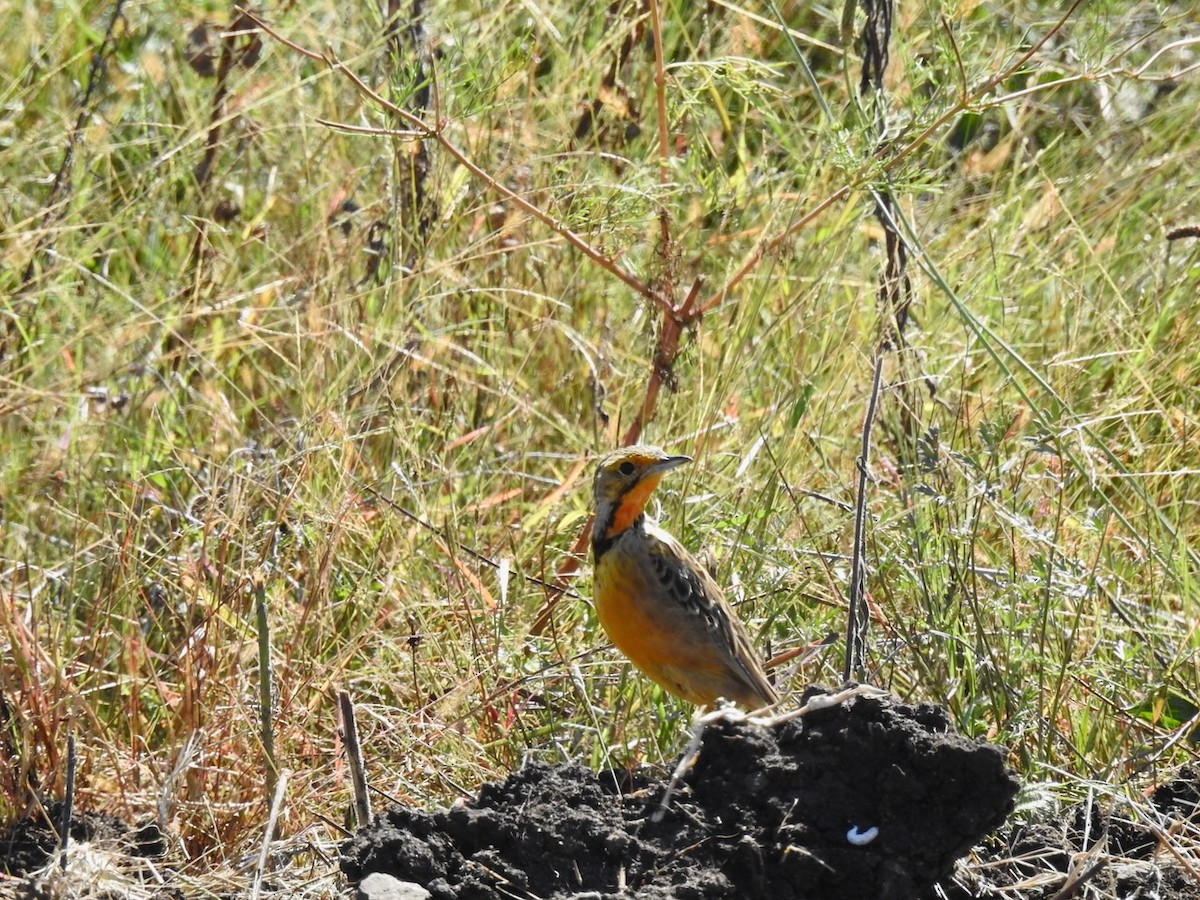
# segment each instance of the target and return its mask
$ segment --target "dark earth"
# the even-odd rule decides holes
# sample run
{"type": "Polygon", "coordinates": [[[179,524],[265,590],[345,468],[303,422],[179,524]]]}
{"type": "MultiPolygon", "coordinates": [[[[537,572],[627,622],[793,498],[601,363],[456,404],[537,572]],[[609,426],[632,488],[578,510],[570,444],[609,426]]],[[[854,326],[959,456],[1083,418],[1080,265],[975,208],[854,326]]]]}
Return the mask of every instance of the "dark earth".
{"type": "MultiPolygon", "coordinates": [[[[698,755],[665,805],[666,782],[641,775],[530,763],[500,784],[486,784],[474,800],[437,812],[396,806],[342,847],[342,869],[353,883],[378,872],[421,885],[437,900],[488,900],[507,897],[792,898],[799,900],[885,900],[984,897],[1053,898],[1064,885],[1073,856],[1084,849],[1078,811],[1038,827],[1013,826],[984,848],[997,865],[978,864],[955,873],[955,862],[1009,817],[1019,784],[1005,768],[1003,751],[953,734],[945,711],[933,705],[907,705],[891,697],[859,696],[774,727],[718,721],[704,730],[698,755]],[[1023,893],[1016,885],[1037,884],[1023,893]]],[[[1120,828],[1120,864],[1113,861],[1114,846],[1090,875],[1094,886],[1107,879],[1122,898],[1200,898],[1200,883],[1158,857],[1158,841],[1149,830],[1127,824],[1120,828]]],[[[1154,806],[1166,815],[1200,822],[1197,771],[1157,790],[1154,806]]],[[[1107,827],[1098,813],[1088,832],[1089,849],[1107,827]]],[[[821,690],[812,689],[804,700],[821,699],[821,690]]]]}
{"type": "MultiPolygon", "coordinates": [[[[501,783],[485,784],[475,798],[436,812],[395,806],[342,845],[341,868],[353,886],[375,872],[423,887],[410,895],[459,900],[502,898],[796,898],[800,900],[959,900],[977,897],[1035,900],[1084,897],[1130,900],[1200,900],[1200,878],[1164,848],[1163,834],[1200,829],[1200,767],[1188,766],[1148,795],[1144,810],[1107,811],[1084,805],[1032,823],[1008,824],[1019,784],[1005,768],[1003,750],[955,735],[942,708],[865,693],[831,706],[820,689],[811,689],[806,715],[767,725],[723,718],[704,727],[695,753],[668,795],[668,781],[634,773],[530,762],[501,783]]],[[[24,819],[0,832],[0,872],[19,879],[45,866],[56,844],[55,832],[42,820],[24,819]]],[[[152,857],[163,852],[163,842],[110,817],[84,814],[72,819],[72,841],[117,841],[131,854],[152,857]]],[[[34,881],[8,881],[0,874],[0,885],[27,885],[14,896],[36,896],[34,881]]],[[[160,888],[161,896],[183,896],[176,888],[160,888]]]]}

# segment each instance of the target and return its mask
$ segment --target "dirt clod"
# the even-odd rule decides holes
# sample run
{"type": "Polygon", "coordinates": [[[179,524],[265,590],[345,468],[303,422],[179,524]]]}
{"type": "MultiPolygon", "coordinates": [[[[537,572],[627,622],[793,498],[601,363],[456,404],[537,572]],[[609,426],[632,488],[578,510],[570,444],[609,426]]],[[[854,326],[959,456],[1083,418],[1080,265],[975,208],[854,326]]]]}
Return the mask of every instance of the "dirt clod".
{"type": "MultiPolygon", "coordinates": [[[[62,815],[62,804],[56,802],[48,806],[44,813],[18,819],[0,832],[0,871],[11,876],[21,876],[44,867],[59,845],[58,825],[62,815]]],[[[70,818],[69,837],[75,844],[99,841],[128,846],[136,842],[129,826],[119,818],[107,814],[83,811],[74,813],[70,818]]]]}
{"type": "MultiPolygon", "coordinates": [[[[1186,765],[1143,798],[1119,792],[1030,820],[1009,823],[978,842],[1010,810],[1015,784],[1003,768],[1000,751],[951,735],[944,713],[931,706],[907,706],[893,699],[859,697],[849,704],[828,706],[795,723],[767,728],[722,721],[703,732],[698,754],[657,822],[667,784],[644,775],[533,763],[448,810],[433,812],[398,806],[342,847],[341,866],[363,897],[535,898],[784,898],[913,897],[922,900],[1047,900],[1069,896],[1111,900],[1200,900],[1192,835],[1200,828],[1200,766],[1186,765]],[[974,850],[949,872],[953,859],[971,844],[974,850]],[[1083,871],[1087,881],[1070,887],[1083,871]]],[[[106,814],[77,811],[72,818],[72,897],[153,896],[162,900],[215,895],[175,876],[171,865],[140,866],[138,859],[162,857],[167,842],[154,826],[138,828],[106,814]]],[[[35,898],[62,896],[63,884],[46,877],[56,846],[59,805],[0,827],[0,895],[35,898]]]]}
{"type": "Polygon", "coordinates": [[[638,774],[596,773],[576,765],[528,764],[501,783],[485,785],[473,801],[434,813],[398,806],[343,846],[342,869],[355,882],[376,871],[424,885],[437,900],[486,900],[517,895],[563,898],[631,893],[644,898],[788,897],[830,900],[913,898],[930,887],[981,837],[1001,825],[1011,809],[1018,784],[1005,769],[1001,750],[954,735],[944,711],[930,705],[907,705],[888,697],[860,696],[775,727],[723,721],[705,728],[697,757],[657,821],[667,784],[638,774]]]}
{"type": "Polygon", "coordinates": [[[1004,898],[1008,900],[1048,900],[1068,896],[1114,898],[1131,900],[1200,900],[1200,883],[1191,851],[1166,845],[1164,836],[1195,834],[1200,824],[1200,765],[1184,765],[1173,778],[1156,787],[1144,806],[1097,802],[1079,803],[1044,821],[1015,823],[1004,827],[979,848],[971,864],[940,882],[937,890],[923,894],[921,900],[977,900],[981,898],[1004,898]],[[1087,889],[1072,890],[1071,879],[1079,877],[1085,871],[1087,889]]]}

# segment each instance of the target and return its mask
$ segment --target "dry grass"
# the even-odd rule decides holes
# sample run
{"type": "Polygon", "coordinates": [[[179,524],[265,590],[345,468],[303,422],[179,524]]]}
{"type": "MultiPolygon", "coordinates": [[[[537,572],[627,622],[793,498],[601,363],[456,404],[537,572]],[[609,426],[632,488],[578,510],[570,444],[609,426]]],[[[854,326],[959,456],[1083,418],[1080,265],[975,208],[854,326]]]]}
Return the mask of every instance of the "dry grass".
{"type": "MultiPolygon", "coordinates": [[[[785,3],[796,44],[783,39],[769,4],[757,14],[726,4],[664,8],[669,161],[660,156],[654,55],[636,7],[433,4],[424,23],[432,56],[392,51],[377,13],[314,2],[270,12],[270,27],[299,47],[328,53],[367,84],[439,131],[424,143],[327,127],[403,128],[339,71],[268,36],[257,54],[244,37],[229,45],[223,79],[188,67],[187,36],[206,6],[127,4],[97,70],[104,74],[81,117],[80,102],[112,5],[23,7],[2,18],[4,212],[0,382],[0,819],[61,793],[67,733],[80,739],[79,803],[139,816],[161,810],[192,874],[231,868],[262,841],[269,768],[260,731],[256,588],[267,606],[276,757],[290,773],[282,831],[327,845],[350,803],[334,718],[337,689],[353,692],[374,786],[407,802],[444,802],[534,753],[595,763],[666,762],[679,746],[689,711],[630,671],[605,644],[587,604],[587,565],[568,577],[547,631],[530,634],[589,514],[589,458],[617,442],[643,407],[664,327],[659,297],[682,301],[699,276],[706,314],[687,329],[644,436],[698,458],[662,495],[662,514],[691,546],[708,546],[762,643],[785,650],[843,630],[856,452],[874,346],[889,316],[874,302],[882,255],[868,188],[890,184],[910,225],[917,298],[904,359],[889,358],[869,502],[872,679],[904,695],[944,701],[964,730],[1004,743],[1028,779],[1139,786],[1197,751],[1197,477],[1197,241],[1165,234],[1200,218],[1195,181],[1196,13],[1146,4],[1087,3],[1024,65],[972,99],[1054,25],[1059,10],[1001,2],[902,8],[889,73],[896,154],[882,162],[850,102],[834,19],[785,3]],[[833,116],[823,113],[796,62],[804,51],[833,116]],[[419,106],[420,72],[437,73],[429,110],[419,106]],[[57,193],[50,185],[73,139],[73,160],[57,193]],[[196,178],[208,142],[215,149],[207,180],[196,178]],[[475,162],[482,178],[453,158],[448,143],[475,162]]],[[[839,649],[788,678],[836,681],[839,649]]],[[[214,67],[220,70],[224,13],[211,13],[214,67]]]]}

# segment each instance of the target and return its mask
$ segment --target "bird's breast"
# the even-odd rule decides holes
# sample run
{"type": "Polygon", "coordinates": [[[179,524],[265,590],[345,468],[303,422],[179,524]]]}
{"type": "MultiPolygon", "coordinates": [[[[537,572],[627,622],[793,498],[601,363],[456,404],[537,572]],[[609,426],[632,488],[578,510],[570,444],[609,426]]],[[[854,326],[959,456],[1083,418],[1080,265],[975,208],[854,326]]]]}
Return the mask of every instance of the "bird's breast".
{"type": "Polygon", "coordinates": [[[710,642],[703,620],[687,609],[660,582],[648,557],[638,550],[627,546],[620,540],[597,562],[594,574],[594,601],[600,623],[616,647],[640,668],[649,673],[662,666],[709,664],[710,642]]]}

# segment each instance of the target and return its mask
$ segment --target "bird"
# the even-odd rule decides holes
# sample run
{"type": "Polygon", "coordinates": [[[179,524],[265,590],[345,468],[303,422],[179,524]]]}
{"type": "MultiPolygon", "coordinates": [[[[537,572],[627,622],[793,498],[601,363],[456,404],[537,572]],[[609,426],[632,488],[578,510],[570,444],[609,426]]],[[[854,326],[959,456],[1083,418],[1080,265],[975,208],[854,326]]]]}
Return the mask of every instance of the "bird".
{"type": "Polygon", "coordinates": [[[634,445],[608,453],[598,461],[593,482],[595,513],[591,542],[594,562],[593,593],[598,620],[615,646],[643,673],[667,691],[698,706],[715,707],[721,698],[753,711],[777,703],[780,698],[756,656],[749,637],[711,573],[672,535],[646,514],[646,504],[665,473],[692,461],[690,456],[669,454],[657,446],[634,445]]]}

